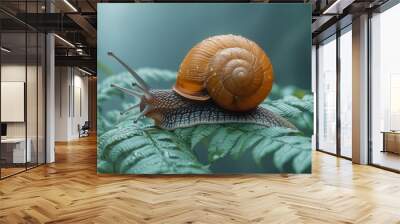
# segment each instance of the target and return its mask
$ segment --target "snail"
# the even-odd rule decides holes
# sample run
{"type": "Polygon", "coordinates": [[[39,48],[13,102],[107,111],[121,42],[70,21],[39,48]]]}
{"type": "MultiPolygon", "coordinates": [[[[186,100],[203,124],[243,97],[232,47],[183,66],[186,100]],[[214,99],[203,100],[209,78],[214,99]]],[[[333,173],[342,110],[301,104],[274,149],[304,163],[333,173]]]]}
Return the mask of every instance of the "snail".
{"type": "Polygon", "coordinates": [[[256,43],[241,36],[233,35],[218,35],[206,39],[194,46],[188,53],[181,63],[176,82],[172,89],[164,90],[150,89],[146,82],[132,69],[112,52],[107,53],[125,67],[137,82],[134,89],[127,89],[114,84],[111,85],[126,93],[141,98],[140,103],[127,109],[124,113],[136,107],[140,107],[140,115],[136,118],[135,122],[143,116],[147,116],[155,121],[155,125],[163,129],[172,130],[178,128],[189,127],[200,124],[241,123],[250,123],[273,127],[278,126],[296,129],[289,121],[258,105],[265,100],[272,88],[273,80],[273,70],[272,65],[267,55],[256,43]]]}

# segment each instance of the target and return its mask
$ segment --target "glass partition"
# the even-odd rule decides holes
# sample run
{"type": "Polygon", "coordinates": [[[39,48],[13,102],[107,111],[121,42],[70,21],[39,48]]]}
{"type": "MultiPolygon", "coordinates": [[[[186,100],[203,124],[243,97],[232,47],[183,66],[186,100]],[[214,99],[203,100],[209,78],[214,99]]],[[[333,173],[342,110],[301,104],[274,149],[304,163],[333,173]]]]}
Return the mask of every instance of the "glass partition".
{"type": "Polygon", "coordinates": [[[319,150],[325,151],[331,153],[336,153],[336,93],[337,95],[336,86],[336,79],[337,75],[336,66],[336,36],[333,36],[319,45],[318,50],[318,89],[318,144],[317,146],[319,150]]]}
{"type": "Polygon", "coordinates": [[[349,25],[338,32],[339,35],[334,35],[319,44],[317,52],[317,93],[318,93],[316,106],[318,111],[317,124],[318,137],[317,140],[317,148],[322,151],[337,155],[346,158],[351,159],[352,155],[352,27],[349,25]]]}
{"type": "MultiPolygon", "coordinates": [[[[37,165],[45,163],[45,61],[46,57],[45,46],[46,43],[45,34],[26,24],[10,16],[0,12],[0,45],[1,49],[0,64],[0,96],[0,110],[1,132],[0,157],[0,177],[1,179],[37,166],[37,165]]],[[[30,1],[27,6],[27,1],[0,2],[0,6],[13,6],[18,5],[17,9],[18,13],[38,13],[43,11],[43,7],[44,1],[30,1]]]]}
{"type": "Polygon", "coordinates": [[[31,151],[26,150],[26,132],[27,134],[26,117],[26,80],[27,69],[26,62],[27,57],[26,46],[26,32],[1,33],[1,35],[2,56],[1,57],[1,113],[2,134],[1,145],[1,162],[2,160],[1,173],[2,177],[6,177],[25,170],[26,168],[26,162],[30,162],[31,155],[31,151]]]}
{"type": "Polygon", "coordinates": [[[352,156],[352,38],[351,25],[342,31],[340,38],[340,98],[340,155],[349,158],[353,157],[352,156]]]}

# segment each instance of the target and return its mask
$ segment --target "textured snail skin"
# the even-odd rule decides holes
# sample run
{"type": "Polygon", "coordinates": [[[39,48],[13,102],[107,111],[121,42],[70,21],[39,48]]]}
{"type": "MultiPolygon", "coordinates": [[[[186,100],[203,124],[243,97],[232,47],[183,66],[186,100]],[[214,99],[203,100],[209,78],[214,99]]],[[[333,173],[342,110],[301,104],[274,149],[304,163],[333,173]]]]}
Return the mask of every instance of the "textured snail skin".
{"type": "Polygon", "coordinates": [[[177,81],[173,89],[180,95],[186,98],[197,100],[207,100],[211,98],[216,104],[225,109],[231,111],[248,111],[256,108],[268,95],[272,88],[274,78],[272,65],[266,53],[254,42],[241,36],[233,35],[220,35],[208,38],[199,43],[192,48],[182,62],[178,74],[177,81]]]}
{"type": "Polygon", "coordinates": [[[201,124],[243,123],[251,123],[261,125],[268,127],[284,127],[296,129],[290,122],[283,118],[262,107],[258,107],[250,111],[244,113],[238,112],[227,111],[215,104],[212,100],[202,101],[190,100],[179,95],[175,92],[171,90],[150,90],[152,97],[151,99],[142,98],[142,106],[148,106],[152,109],[144,115],[148,117],[152,118],[157,126],[163,129],[171,130],[179,128],[189,127],[201,124]]]}

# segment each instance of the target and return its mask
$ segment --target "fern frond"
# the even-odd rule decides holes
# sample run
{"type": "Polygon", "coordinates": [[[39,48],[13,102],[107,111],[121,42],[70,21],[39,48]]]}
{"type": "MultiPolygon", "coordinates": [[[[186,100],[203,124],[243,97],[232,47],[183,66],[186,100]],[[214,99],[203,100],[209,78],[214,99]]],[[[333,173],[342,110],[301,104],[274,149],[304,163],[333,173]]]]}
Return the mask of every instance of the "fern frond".
{"type": "Polygon", "coordinates": [[[107,162],[109,161],[99,160],[98,158],[97,163],[97,171],[100,173],[114,173],[114,168],[112,164],[113,163],[107,162]]]}
{"type": "Polygon", "coordinates": [[[311,136],[313,132],[313,95],[306,95],[301,99],[294,96],[287,96],[282,99],[274,100],[267,100],[262,103],[261,106],[287,119],[306,135],[311,136]]]}
{"type": "Polygon", "coordinates": [[[284,170],[284,166],[289,163],[296,173],[300,173],[305,171],[310,168],[311,164],[311,142],[309,137],[307,137],[296,135],[292,135],[289,133],[285,133],[285,130],[281,130],[284,131],[277,135],[276,134],[271,138],[267,138],[262,141],[258,146],[254,148],[253,152],[253,156],[255,160],[258,165],[262,166],[262,159],[266,157],[272,157],[274,163],[279,170],[282,171],[284,170]]]}
{"type": "Polygon", "coordinates": [[[192,149],[201,143],[208,151],[208,162],[211,164],[225,157],[229,157],[235,160],[242,158],[245,152],[252,151],[254,161],[261,167],[263,166],[263,159],[267,157],[273,158],[274,167],[282,172],[303,172],[310,168],[310,158],[305,155],[311,155],[311,147],[310,138],[300,135],[300,131],[281,127],[265,128],[264,126],[249,124],[221,124],[219,125],[200,125],[190,129],[193,130],[190,146],[192,149]],[[290,166],[290,170],[287,170],[286,166],[290,166]]]}
{"type": "Polygon", "coordinates": [[[111,130],[107,132],[100,137],[99,144],[98,158],[100,159],[98,171],[109,170],[109,164],[113,164],[113,171],[117,173],[132,174],[161,174],[194,173],[201,174],[210,172],[207,167],[197,161],[196,157],[191,153],[189,148],[184,142],[180,142],[173,132],[166,131],[158,129],[144,128],[133,125],[133,123],[129,124],[130,120],[119,123],[119,127],[111,130]]]}

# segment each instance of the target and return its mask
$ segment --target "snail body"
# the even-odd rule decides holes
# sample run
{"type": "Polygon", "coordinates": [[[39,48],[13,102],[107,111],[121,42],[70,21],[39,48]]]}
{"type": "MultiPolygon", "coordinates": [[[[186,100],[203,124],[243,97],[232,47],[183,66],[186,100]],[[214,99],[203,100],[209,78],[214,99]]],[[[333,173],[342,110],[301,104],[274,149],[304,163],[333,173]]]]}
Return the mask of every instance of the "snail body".
{"type": "Polygon", "coordinates": [[[181,96],[174,91],[170,90],[151,90],[150,92],[154,97],[149,101],[143,97],[141,108],[142,109],[149,105],[153,105],[151,110],[146,113],[146,116],[152,118],[157,126],[163,129],[169,130],[173,130],[177,128],[181,128],[190,127],[201,124],[214,124],[237,123],[249,123],[262,125],[268,127],[273,127],[277,126],[295,129],[293,125],[285,119],[262,107],[258,107],[245,113],[241,112],[228,111],[218,106],[211,100],[201,101],[189,100],[181,96]]]}
{"type": "Polygon", "coordinates": [[[169,130],[194,126],[200,124],[243,123],[251,123],[271,127],[279,126],[296,129],[290,122],[266,109],[258,105],[265,100],[272,88],[274,75],[271,62],[263,50],[255,43],[241,36],[229,35],[220,35],[205,39],[190,50],[181,64],[175,85],[170,90],[151,90],[138,74],[111,52],[107,53],[122,64],[137,81],[136,90],[123,88],[116,85],[112,85],[127,93],[141,98],[140,103],[128,109],[139,106],[141,113],[137,119],[146,116],[152,118],[158,127],[169,130]]]}

